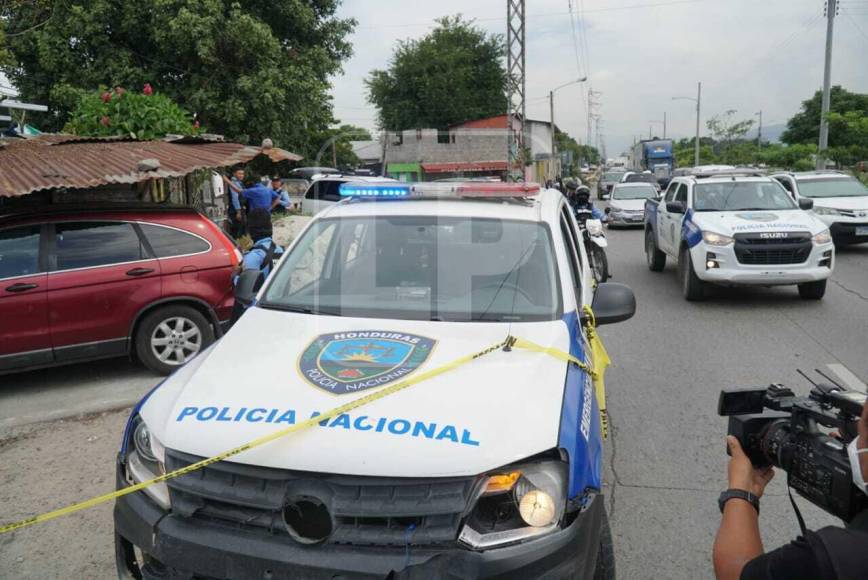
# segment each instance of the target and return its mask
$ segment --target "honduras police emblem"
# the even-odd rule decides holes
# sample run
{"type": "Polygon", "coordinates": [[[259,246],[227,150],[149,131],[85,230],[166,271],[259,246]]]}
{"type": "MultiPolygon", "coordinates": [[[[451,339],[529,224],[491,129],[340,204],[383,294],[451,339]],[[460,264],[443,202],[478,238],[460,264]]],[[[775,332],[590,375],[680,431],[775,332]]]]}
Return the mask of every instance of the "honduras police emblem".
{"type": "Polygon", "coordinates": [[[345,394],[385,385],[400,380],[414,371],[427,360],[436,342],[429,338],[407,333],[387,331],[354,331],[323,334],[314,339],[300,356],[299,369],[303,377],[313,385],[334,394],[345,394]]]}

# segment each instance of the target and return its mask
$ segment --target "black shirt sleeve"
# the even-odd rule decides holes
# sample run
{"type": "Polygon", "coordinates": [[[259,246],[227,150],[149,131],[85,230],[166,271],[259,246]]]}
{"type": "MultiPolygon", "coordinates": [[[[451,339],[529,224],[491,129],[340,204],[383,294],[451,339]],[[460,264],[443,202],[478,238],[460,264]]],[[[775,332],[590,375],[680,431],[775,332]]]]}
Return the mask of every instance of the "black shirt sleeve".
{"type": "MultiPolygon", "coordinates": [[[[761,555],[746,564],[740,576],[740,580],[815,580],[822,577],[818,560],[818,556],[810,544],[801,537],[796,540],[772,551],[761,555]]],[[[819,555],[820,559],[826,555],[819,555]]]]}

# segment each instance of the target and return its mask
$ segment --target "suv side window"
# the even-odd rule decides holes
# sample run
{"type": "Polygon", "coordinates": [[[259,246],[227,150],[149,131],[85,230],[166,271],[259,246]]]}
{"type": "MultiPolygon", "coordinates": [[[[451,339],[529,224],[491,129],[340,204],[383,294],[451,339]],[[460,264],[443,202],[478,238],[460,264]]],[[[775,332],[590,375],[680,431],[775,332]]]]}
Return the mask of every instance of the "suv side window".
{"type": "Polygon", "coordinates": [[[40,225],[27,226],[0,230],[0,279],[36,274],[40,271],[39,263],[40,225]]]}
{"type": "Polygon", "coordinates": [[[312,199],[328,201],[340,201],[339,188],[342,182],[331,180],[317,180],[312,183],[305,196],[306,199],[312,199]]]}
{"type": "Polygon", "coordinates": [[[208,242],[193,234],[172,228],[150,224],[138,224],[150,245],[156,257],[160,258],[201,253],[209,250],[211,246],[208,242]]]}
{"type": "Polygon", "coordinates": [[[131,223],[125,222],[72,222],[55,224],[55,249],[56,263],[52,269],[56,271],[99,266],[138,261],[150,258],[131,223]]]}
{"type": "Polygon", "coordinates": [[[683,203],[686,208],[687,202],[687,184],[681,183],[675,196],[674,201],[679,201],[683,203]]]}

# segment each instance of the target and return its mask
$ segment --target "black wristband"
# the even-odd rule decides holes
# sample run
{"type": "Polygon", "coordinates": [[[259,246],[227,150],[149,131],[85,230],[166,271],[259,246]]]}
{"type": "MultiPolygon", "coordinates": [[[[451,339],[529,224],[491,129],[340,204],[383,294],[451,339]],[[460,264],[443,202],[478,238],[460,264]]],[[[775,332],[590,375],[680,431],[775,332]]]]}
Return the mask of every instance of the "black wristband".
{"type": "Polygon", "coordinates": [[[758,515],[760,510],[759,503],[759,497],[747,491],[738,489],[729,489],[721,493],[718,500],[719,510],[723,513],[726,502],[734,498],[742,499],[749,502],[756,510],[758,515]]]}

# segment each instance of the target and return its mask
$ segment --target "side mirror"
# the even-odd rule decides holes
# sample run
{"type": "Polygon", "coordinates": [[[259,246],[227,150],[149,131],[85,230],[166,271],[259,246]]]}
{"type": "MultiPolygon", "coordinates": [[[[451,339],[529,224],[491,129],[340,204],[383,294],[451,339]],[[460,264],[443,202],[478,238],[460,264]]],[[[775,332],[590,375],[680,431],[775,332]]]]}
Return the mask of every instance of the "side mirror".
{"type": "Polygon", "coordinates": [[[245,307],[249,307],[253,302],[259,289],[261,288],[265,278],[263,273],[258,269],[249,269],[241,272],[234,290],[234,294],[235,300],[245,307]]]}
{"type": "Polygon", "coordinates": [[[666,203],[666,208],[669,213],[676,213],[681,214],[685,213],[685,208],[683,202],[679,201],[670,201],[666,203]]]}
{"type": "Polygon", "coordinates": [[[596,324],[601,325],[615,323],[627,320],[635,315],[636,307],[635,295],[630,287],[623,284],[610,282],[608,283],[600,283],[597,287],[592,304],[596,324]]]}
{"type": "Polygon", "coordinates": [[[814,205],[813,199],[803,198],[798,199],[798,205],[800,209],[807,211],[812,209],[814,205]]]}

